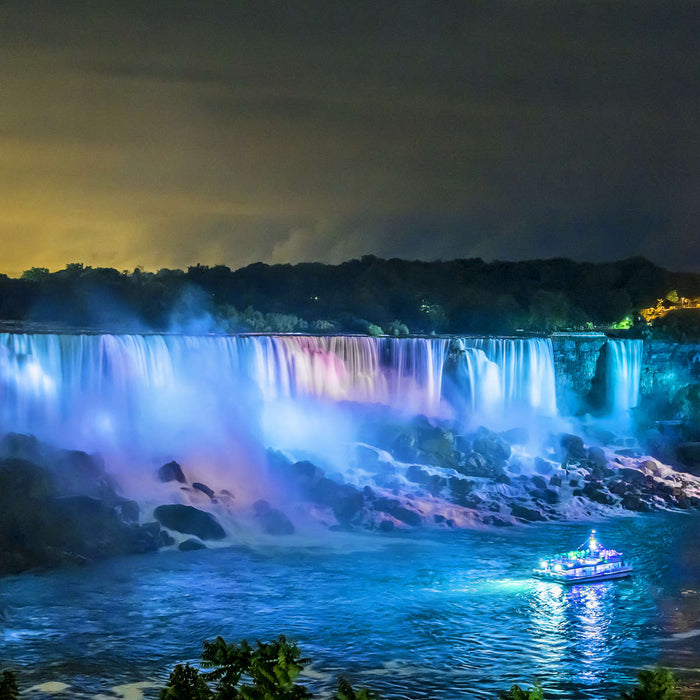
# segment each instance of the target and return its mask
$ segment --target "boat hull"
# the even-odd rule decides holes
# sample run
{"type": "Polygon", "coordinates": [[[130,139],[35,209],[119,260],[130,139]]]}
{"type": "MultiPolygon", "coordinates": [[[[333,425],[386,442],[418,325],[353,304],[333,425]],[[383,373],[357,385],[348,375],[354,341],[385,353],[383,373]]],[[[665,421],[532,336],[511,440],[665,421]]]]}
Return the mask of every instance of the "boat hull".
{"type": "Polygon", "coordinates": [[[534,576],[542,580],[550,581],[565,584],[575,584],[597,582],[615,579],[623,578],[630,575],[634,569],[630,566],[626,566],[612,571],[593,573],[576,576],[568,576],[563,573],[537,570],[533,572],[534,576]]]}

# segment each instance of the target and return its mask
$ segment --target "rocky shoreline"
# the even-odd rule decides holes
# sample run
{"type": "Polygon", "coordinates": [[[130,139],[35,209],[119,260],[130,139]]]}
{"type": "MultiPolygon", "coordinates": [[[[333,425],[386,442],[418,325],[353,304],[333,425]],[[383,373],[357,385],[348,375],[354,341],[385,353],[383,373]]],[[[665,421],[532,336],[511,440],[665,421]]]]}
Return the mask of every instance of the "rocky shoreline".
{"type": "Polygon", "coordinates": [[[273,450],[267,450],[267,478],[279,486],[269,498],[241,504],[236,499],[236,484],[205,483],[172,460],[152,474],[161,501],[154,508],[123,497],[100,458],[80,451],[55,449],[28,435],[8,434],[0,439],[0,575],[40,568],[81,564],[112,556],[146,553],[169,547],[185,551],[232,543],[242,528],[257,536],[285,537],[308,528],[386,532],[417,528],[504,527],[535,522],[588,519],[666,509],[683,510],[700,508],[700,478],[681,465],[672,467],[643,454],[636,440],[597,435],[594,444],[587,445],[582,437],[571,433],[549,434],[534,457],[528,451],[529,436],[523,428],[497,433],[483,427],[464,435],[419,416],[408,423],[393,422],[385,411],[366,424],[361,441],[354,446],[349,465],[352,478],[273,450]]]}

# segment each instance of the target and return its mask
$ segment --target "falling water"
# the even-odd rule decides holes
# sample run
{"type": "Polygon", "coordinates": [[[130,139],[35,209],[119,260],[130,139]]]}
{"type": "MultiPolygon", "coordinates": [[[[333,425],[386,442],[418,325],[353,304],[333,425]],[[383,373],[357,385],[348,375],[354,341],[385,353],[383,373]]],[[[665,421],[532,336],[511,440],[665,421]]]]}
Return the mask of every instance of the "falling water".
{"type": "Polygon", "coordinates": [[[607,342],[606,384],[609,409],[614,415],[621,414],[637,406],[639,398],[639,390],[643,344],[642,340],[611,340],[607,342]]]}
{"type": "Polygon", "coordinates": [[[463,361],[468,365],[464,375],[469,377],[472,387],[472,395],[475,408],[487,406],[503,411],[514,408],[524,408],[540,415],[553,416],[557,414],[553,352],[551,340],[542,338],[520,339],[494,338],[475,338],[460,340],[463,361]]]}

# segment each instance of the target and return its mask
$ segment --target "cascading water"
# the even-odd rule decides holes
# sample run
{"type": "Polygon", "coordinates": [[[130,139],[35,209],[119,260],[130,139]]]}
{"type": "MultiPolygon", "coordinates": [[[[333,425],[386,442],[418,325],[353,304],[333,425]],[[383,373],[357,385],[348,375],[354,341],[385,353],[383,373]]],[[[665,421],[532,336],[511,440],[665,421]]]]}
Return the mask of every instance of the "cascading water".
{"type": "Polygon", "coordinates": [[[466,338],[459,341],[461,363],[457,373],[469,380],[472,408],[477,411],[486,410],[492,415],[496,412],[501,413],[511,409],[523,409],[543,416],[555,416],[557,412],[553,352],[551,340],[542,338],[520,339],[494,338],[466,338]]]}
{"type": "Polygon", "coordinates": [[[327,337],[293,336],[210,336],[0,334],[0,430],[29,432],[47,439],[64,438],[88,450],[108,447],[177,445],[185,439],[223,442],[232,425],[244,422],[253,429],[265,407],[278,403],[339,402],[378,403],[415,414],[420,413],[433,417],[446,417],[450,411],[442,396],[442,375],[449,341],[442,339],[396,339],[347,336],[327,337]]]}
{"type": "Polygon", "coordinates": [[[606,386],[609,410],[615,415],[620,415],[637,406],[639,399],[639,389],[643,348],[643,340],[615,340],[609,339],[607,343],[606,352],[606,386]]]}

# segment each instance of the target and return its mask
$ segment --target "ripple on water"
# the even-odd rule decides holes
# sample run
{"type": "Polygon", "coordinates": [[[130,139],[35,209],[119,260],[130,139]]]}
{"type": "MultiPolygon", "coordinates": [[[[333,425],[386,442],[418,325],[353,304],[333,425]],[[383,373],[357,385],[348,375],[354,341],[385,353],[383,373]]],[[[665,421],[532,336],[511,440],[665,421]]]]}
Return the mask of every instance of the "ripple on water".
{"type": "Polygon", "coordinates": [[[541,555],[570,548],[586,537],[586,524],[547,525],[496,532],[420,533],[399,538],[353,537],[346,551],[320,545],[296,550],[235,548],[185,554],[169,553],[109,562],[83,569],[3,578],[2,607],[9,610],[0,628],[0,664],[17,667],[23,687],[47,681],[70,684],[70,689],[52,697],[115,696],[112,688],[132,684],[146,699],[155,698],[174,663],[198,659],[202,641],[220,634],[231,641],[275,638],[281,631],[297,641],[314,662],[306,681],[315,691],[332,689],[339,673],[377,689],[388,699],[492,698],[515,682],[525,686],[535,677],[542,677],[550,697],[591,699],[619,695],[619,686],[631,683],[639,667],[661,662],[677,669],[691,683],[699,680],[700,654],[696,553],[687,551],[697,539],[699,516],[665,515],[608,521],[598,526],[603,541],[622,546],[638,568],[632,579],[567,588],[529,578],[529,571],[541,555]]]}

